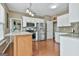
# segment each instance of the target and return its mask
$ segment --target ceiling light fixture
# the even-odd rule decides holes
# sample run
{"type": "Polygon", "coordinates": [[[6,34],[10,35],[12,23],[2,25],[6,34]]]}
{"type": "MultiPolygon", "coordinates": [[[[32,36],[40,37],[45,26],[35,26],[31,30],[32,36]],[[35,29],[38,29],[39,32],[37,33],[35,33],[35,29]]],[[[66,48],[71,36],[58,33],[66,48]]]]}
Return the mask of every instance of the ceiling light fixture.
{"type": "Polygon", "coordinates": [[[54,9],[58,7],[56,5],[52,5],[51,8],[52,9],[54,9]]]}
{"type": "Polygon", "coordinates": [[[34,14],[30,15],[33,16],[34,16],[34,14]]]}
{"type": "Polygon", "coordinates": [[[30,11],[29,14],[30,15],[33,13],[30,11]]]}
{"type": "Polygon", "coordinates": [[[27,7],[26,13],[29,13],[29,9],[27,7]]]}
{"type": "Polygon", "coordinates": [[[30,16],[34,16],[34,15],[31,9],[32,5],[32,4],[31,2],[29,8],[26,9],[26,13],[30,15],[30,16]]]}

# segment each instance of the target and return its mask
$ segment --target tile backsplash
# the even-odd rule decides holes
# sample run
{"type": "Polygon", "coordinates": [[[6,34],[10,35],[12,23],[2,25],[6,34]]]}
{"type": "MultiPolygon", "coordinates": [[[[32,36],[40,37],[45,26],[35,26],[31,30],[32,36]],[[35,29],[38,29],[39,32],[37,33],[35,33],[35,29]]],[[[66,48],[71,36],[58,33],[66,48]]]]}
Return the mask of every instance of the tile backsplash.
{"type": "Polygon", "coordinates": [[[74,29],[74,33],[79,33],[79,22],[74,22],[76,23],[71,23],[71,26],[67,26],[59,27],[59,32],[69,32],[67,33],[73,32],[74,29]]]}
{"type": "Polygon", "coordinates": [[[72,26],[65,26],[63,27],[59,27],[59,32],[68,32],[66,33],[72,32],[72,26]]]}

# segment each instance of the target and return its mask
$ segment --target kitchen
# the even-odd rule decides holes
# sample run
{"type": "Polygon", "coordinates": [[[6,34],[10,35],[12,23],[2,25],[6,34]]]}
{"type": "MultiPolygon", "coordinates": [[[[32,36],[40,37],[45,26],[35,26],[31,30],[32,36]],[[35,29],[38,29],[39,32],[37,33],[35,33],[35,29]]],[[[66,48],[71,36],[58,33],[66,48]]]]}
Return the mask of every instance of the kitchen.
{"type": "MultiPolygon", "coordinates": [[[[47,49],[46,53],[47,53],[48,56],[50,53],[48,55],[48,52],[47,46],[45,46],[48,42],[49,41],[52,41],[53,43],[53,23],[48,15],[47,17],[46,15],[45,19],[44,17],[36,15],[34,17],[25,12],[28,8],[30,4],[31,3],[25,3],[21,4],[23,3],[17,4],[19,3],[12,3],[10,6],[9,3],[5,3],[7,4],[1,4],[1,8],[4,9],[1,11],[4,11],[2,14],[4,13],[4,15],[6,19],[3,19],[6,21],[1,22],[6,25],[2,26],[5,28],[3,32],[4,36],[3,34],[4,39],[1,41],[1,48],[0,52],[1,50],[0,54],[3,55],[5,55],[14,56],[12,55],[17,56],[21,56],[19,55],[23,56],[27,56],[31,55],[29,56],[36,55],[34,56],[39,55],[47,55],[44,53],[44,54],[39,53],[39,51],[40,49],[42,53],[43,53],[42,51],[46,49],[47,49]],[[16,8],[19,7],[19,5],[21,6],[23,6],[21,7],[25,9],[21,9],[22,11],[24,12],[18,12],[20,9],[16,10],[18,11],[16,12],[17,11],[13,11],[8,8],[12,7],[11,8],[12,10],[13,6],[12,8],[13,5],[18,6],[15,8],[13,9],[17,9],[16,8]],[[46,19],[50,19],[49,20],[45,20],[46,17],[46,19]],[[40,42],[45,42],[45,44],[43,43],[40,42]],[[2,8],[4,7],[5,9],[2,8]],[[46,25],[47,23],[47,27],[46,25]],[[46,40],[48,39],[48,41],[46,40]],[[50,25],[52,26],[49,26],[50,25]],[[48,28],[49,27],[51,28],[48,28]]],[[[37,6],[35,6],[35,4],[34,4],[33,8],[37,8],[36,7],[40,6],[41,4],[36,4],[37,5],[39,5],[37,6]]],[[[52,52],[51,56],[53,54],[52,52]]],[[[50,4],[45,4],[48,5],[50,4]]],[[[3,28],[2,29],[3,31],[3,28]]]]}
{"type": "Polygon", "coordinates": [[[0,28],[2,31],[0,33],[0,53],[1,55],[14,56],[60,56],[79,55],[78,52],[78,42],[79,44],[78,38],[79,32],[78,27],[79,29],[79,22],[78,24],[79,20],[78,11],[79,4],[67,3],[1,3],[0,6],[1,12],[0,10],[1,16],[0,14],[1,19],[3,19],[4,20],[0,20],[0,25],[1,23],[0,28]],[[51,8],[49,7],[50,5],[51,7],[51,8]],[[31,11],[31,15],[30,13],[31,11]],[[41,6],[43,7],[40,7],[41,6]],[[72,53],[69,53],[70,52],[72,53]]]}

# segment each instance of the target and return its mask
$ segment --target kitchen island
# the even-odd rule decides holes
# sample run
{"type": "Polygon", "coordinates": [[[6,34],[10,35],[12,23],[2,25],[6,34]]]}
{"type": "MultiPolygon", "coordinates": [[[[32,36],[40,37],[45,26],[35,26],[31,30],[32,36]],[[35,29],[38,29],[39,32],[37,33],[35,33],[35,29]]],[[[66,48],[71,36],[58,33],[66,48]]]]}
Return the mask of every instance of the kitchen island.
{"type": "Polygon", "coordinates": [[[60,35],[60,56],[79,56],[79,34],[75,33],[70,33],[66,34],[60,35]]]}
{"type": "Polygon", "coordinates": [[[32,33],[26,32],[17,32],[15,33],[11,33],[4,35],[6,36],[10,36],[10,42],[14,43],[13,44],[13,55],[16,56],[32,56],[32,33]]]}

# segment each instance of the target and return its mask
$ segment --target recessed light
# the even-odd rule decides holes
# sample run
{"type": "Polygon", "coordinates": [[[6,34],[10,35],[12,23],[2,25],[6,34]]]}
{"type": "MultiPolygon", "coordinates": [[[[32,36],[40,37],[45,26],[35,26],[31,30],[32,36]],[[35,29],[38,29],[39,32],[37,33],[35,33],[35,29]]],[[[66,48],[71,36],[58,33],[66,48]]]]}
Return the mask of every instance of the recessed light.
{"type": "Polygon", "coordinates": [[[51,8],[52,9],[54,9],[58,7],[56,5],[52,5],[51,8]]]}

